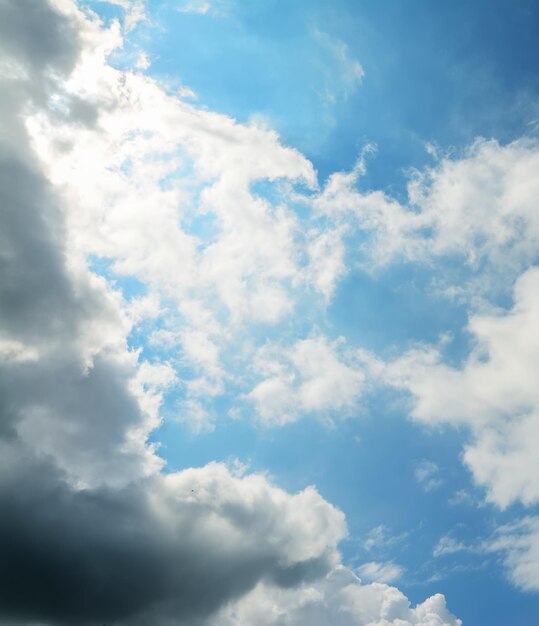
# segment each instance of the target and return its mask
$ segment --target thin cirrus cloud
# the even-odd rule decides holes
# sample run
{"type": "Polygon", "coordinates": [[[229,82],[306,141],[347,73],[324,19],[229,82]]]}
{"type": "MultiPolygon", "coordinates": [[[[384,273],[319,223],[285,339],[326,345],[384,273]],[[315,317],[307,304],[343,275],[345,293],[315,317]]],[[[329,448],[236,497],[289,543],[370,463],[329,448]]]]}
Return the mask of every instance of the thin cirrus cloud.
{"type": "Polygon", "coordinates": [[[389,583],[394,582],[402,576],[403,572],[403,568],[398,564],[390,562],[380,562],[372,561],[361,565],[356,569],[360,577],[369,581],[374,581],[384,583],[389,583]]]}

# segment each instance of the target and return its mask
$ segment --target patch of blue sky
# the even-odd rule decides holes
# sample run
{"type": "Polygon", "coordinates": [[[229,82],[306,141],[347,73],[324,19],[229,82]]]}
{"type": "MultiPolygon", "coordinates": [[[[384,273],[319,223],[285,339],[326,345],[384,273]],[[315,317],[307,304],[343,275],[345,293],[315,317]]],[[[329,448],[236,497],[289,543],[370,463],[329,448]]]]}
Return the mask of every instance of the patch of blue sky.
{"type": "Polygon", "coordinates": [[[470,346],[466,328],[468,313],[464,304],[448,300],[432,288],[432,274],[429,268],[415,263],[401,263],[369,272],[358,268],[349,272],[340,282],[328,312],[329,317],[336,328],[342,329],[350,341],[385,357],[396,356],[419,342],[438,344],[443,336],[449,334],[451,341],[445,344],[445,352],[450,359],[460,359],[468,353],[470,346]]]}
{"type": "Polygon", "coordinates": [[[119,4],[110,3],[105,0],[83,0],[79,6],[89,9],[98,15],[105,24],[108,25],[114,20],[122,21],[125,11],[119,4]]]}
{"type": "Polygon", "coordinates": [[[134,298],[138,298],[147,294],[148,290],[147,286],[142,282],[131,276],[122,275],[114,271],[114,264],[112,260],[107,258],[92,255],[87,258],[88,269],[92,272],[105,278],[113,289],[121,292],[125,300],[129,301],[134,298]]]}

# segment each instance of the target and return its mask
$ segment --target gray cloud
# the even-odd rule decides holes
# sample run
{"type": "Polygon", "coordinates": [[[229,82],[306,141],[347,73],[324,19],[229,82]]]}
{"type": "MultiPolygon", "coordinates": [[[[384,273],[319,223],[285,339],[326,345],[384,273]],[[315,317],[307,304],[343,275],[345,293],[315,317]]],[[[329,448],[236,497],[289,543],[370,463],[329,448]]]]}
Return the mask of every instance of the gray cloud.
{"type": "Polygon", "coordinates": [[[289,563],[285,551],[277,547],[290,531],[279,524],[280,506],[272,497],[283,493],[258,483],[261,491],[256,513],[251,512],[247,499],[232,506],[227,493],[231,487],[240,492],[245,486],[241,479],[232,477],[222,466],[212,466],[181,476],[172,491],[160,476],[120,489],[73,490],[59,471],[46,461],[38,462],[22,447],[8,449],[4,450],[0,480],[0,507],[3,512],[0,522],[0,609],[4,619],[22,623],[37,621],[53,624],[118,624],[159,623],[170,618],[179,624],[198,624],[224,603],[245,593],[263,578],[285,588],[327,572],[331,561],[331,552],[289,563]],[[224,495],[213,493],[211,501],[201,492],[193,493],[190,489],[209,482],[224,495]],[[259,533],[259,520],[267,519],[267,533],[259,533]]]}
{"type": "Polygon", "coordinates": [[[35,72],[43,72],[48,68],[52,68],[66,72],[70,70],[76,61],[80,46],[77,28],[75,23],[59,12],[49,2],[35,2],[35,0],[0,0],[0,10],[2,17],[0,24],[0,37],[2,49],[20,62],[24,63],[35,72]]]}

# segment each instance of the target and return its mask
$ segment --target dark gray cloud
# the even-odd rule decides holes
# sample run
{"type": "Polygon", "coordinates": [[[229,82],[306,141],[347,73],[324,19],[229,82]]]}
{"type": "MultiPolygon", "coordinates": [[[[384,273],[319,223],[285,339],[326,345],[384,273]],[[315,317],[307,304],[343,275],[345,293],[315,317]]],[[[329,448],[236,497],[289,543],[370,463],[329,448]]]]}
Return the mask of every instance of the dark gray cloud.
{"type": "Polygon", "coordinates": [[[0,0],[0,35],[1,47],[5,53],[18,62],[22,63],[34,73],[43,73],[48,69],[67,72],[73,67],[80,49],[79,37],[76,23],[58,11],[49,3],[45,0],[0,0]]]}
{"type": "Polygon", "coordinates": [[[0,609],[3,619],[18,623],[44,622],[48,624],[159,624],[168,620],[181,624],[198,624],[225,602],[242,595],[263,578],[288,587],[327,571],[329,554],[288,564],[282,551],[276,546],[285,528],[278,529],[279,504],[271,499],[271,488],[265,492],[255,516],[246,501],[231,506],[226,494],[231,487],[242,492],[242,479],[234,478],[219,466],[204,468],[181,478],[171,491],[158,476],[121,489],[73,490],[59,471],[47,461],[38,462],[21,447],[3,450],[0,480],[0,554],[0,609]],[[191,488],[209,480],[224,493],[221,504],[218,495],[210,501],[202,495],[192,495],[191,488]],[[267,520],[267,531],[264,535],[259,532],[260,516],[267,520]]]}

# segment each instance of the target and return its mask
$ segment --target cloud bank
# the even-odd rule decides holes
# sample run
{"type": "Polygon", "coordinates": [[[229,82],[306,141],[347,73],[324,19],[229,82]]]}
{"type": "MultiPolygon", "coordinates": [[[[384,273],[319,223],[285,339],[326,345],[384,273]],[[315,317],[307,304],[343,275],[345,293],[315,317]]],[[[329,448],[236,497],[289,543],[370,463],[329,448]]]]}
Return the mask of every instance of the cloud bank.
{"type": "MultiPolygon", "coordinates": [[[[0,465],[0,622],[6,624],[81,625],[94,624],[291,624],[456,626],[461,622],[450,615],[440,594],[413,608],[397,589],[380,584],[364,585],[341,563],[337,545],[346,532],[344,515],[311,488],[289,495],[261,475],[238,475],[219,463],[169,474],[147,436],[158,423],[163,390],[177,383],[177,370],[168,362],[146,362],[128,343],[129,333],[140,320],[166,312],[172,318],[161,339],[179,341],[199,376],[190,382],[192,399],[219,387],[224,377],[216,356],[228,336],[222,319],[233,325],[244,319],[273,323],[293,307],[290,287],[307,277],[292,245],[294,217],[284,204],[274,206],[251,193],[254,181],[283,178],[315,185],[313,168],[300,154],[279,144],[276,134],[185,105],[144,76],[115,69],[106,62],[109,54],[123,42],[119,23],[106,26],[68,0],[44,2],[0,0],[2,101],[0,178],[2,191],[0,279],[0,465]],[[110,259],[117,274],[134,275],[149,287],[148,297],[130,299],[105,278],[91,271],[92,257],[110,259]],[[216,228],[219,234],[209,245],[178,226],[182,219],[198,221],[198,228],[216,228]],[[172,174],[180,171],[186,175],[180,185],[172,174]]],[[[317,346],[337,368],[344,368],[323,341],[317,346]]]]}

